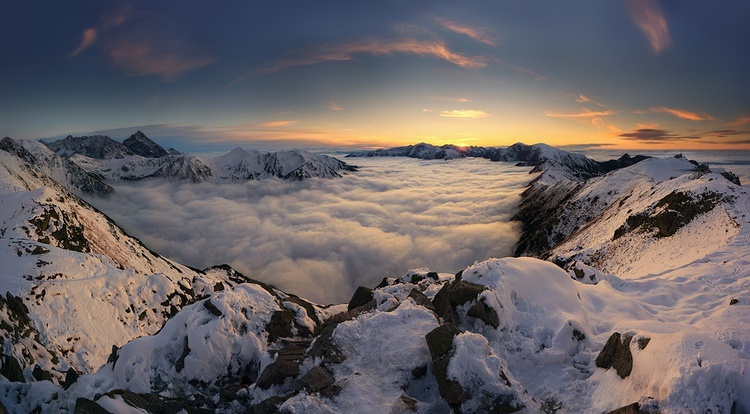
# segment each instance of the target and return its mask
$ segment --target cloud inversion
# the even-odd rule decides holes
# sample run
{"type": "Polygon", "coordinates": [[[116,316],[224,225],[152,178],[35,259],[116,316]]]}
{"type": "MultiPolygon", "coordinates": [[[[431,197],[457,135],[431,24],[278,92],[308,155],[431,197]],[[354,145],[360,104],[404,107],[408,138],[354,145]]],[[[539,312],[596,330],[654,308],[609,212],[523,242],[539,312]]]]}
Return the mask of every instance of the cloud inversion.
{"type": "Polygon", "coordinates": [[[400,158],[351,159],[363,169],[335,180],[313,179],[300,182],[288,182],[275,179],[226,183],[171,183],[158,180],[118,185],[112,196],[90,200],[152,249],[179,261],[200,268],[226,262],[247,275],[319,302],[346,302],[358,285],[375,286],[384,277],[402,276],[408,269],[426,267],[442,272],[455,272],[478,260],[512,254],[518,235],[518,224],[507,222],[517,207],[520,192],[530,179],[529,168],[477,159],[446,161],[424,161],[400,158]]]}

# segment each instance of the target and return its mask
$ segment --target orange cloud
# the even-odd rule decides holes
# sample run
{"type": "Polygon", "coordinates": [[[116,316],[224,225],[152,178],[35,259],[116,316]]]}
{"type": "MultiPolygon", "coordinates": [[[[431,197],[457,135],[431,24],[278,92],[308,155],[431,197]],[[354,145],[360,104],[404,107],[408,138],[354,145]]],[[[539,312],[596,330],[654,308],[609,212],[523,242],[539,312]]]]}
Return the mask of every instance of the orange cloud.
{"type": "Polygon", "coordinates": [[[669,46],[671,42],[667,23],[665,19],[658,0],[625,0],[626,7],[630,16],[639,28],[647,37],[653,51],[659,53],[669,46]]]}
{"type": "Polygon", "coordinates": [[[216,58],[205,53],[184,51],[178,44],[158,44],[144,38],[136,39],[122,38],[110,44],[109,55],[113,65],[121,69],[129,76],[159,76],[165,81],[172,81],[189,71],[208,66],[216,62],[216,58]]]}
{"type": "Polygon", "coordinates": [[[467,110],[462,109],[458,110],[444,110],[439,113],[440,117],[456,118],[471,119],[475,119],[484,118],[492,116],[492,115],[480,110],[467,110]]]}
{"type": "Polygon", "coordinates": [[[305,66],[332,61],[346,61],[353,60],[358,55],[387,56],[397,54],[411,54],[426,57],[431,57],[446,61],[460,67],[469,69],[486,67],[485,58],[468,56],[455,52],[448,48],[444,42],[436,40],[427,41],[405,38],[403,39],[387,40],[371,39],[339,45],[320,50],[315,53],[305,56],[278,60],[266,66],[251,71],[247,74],[237,79],[233,83],[241,81],[250,76],[257,76],[277,72],[299,66],[305,66]]]}
{"type": "Polygon", "coordinates": [[[261,123],[254,125],[255,127],[262,128],[270,128],[283,127],[291,125],[295,123],[295,121],[285,120],[282,120],[278,121],[270,121],[261,123]]]}
{"type": "Polygon", "coordinates": [[[667,107],[655,107],[650,110],[654,112],[666,113],[674,116],[679,118],[694,121],[715,120],[715,118],[709,115],[705,114],[699,114],[683,110],[669,108],[667,107]]]}
{"type": "Polygon", "coordinates": [[[729,124],[729,125],[734,127],[739,126],[750,124],[750,116],[743,116],[738,118],[734,121],[729,124]]]}
{"type": "Polygon", "coordinates": [[[607,116],[615,114],[615,112],[611,110],[601,111],[595,111],[585,110],[582,112],[570,114],[550,113],[544,114],[549,117],[570,118],[583,118],[598,117],[607,116]]]}
{"type": "Polygon", "coordinates": [[[86,50],[93,44],[97,37],[97,30],[94,28],[86,28],[83,32],[81,43],[79,45],[74,51],[70,53],[69,57],[74,57],[78,55],[86,50]]]}
{"type": "Polygon", "coordinates": [[[330,109],[334,111],[341,111],[344,109],[336,103],[334,102],[330,102],[328,106],[329,108],[330,109]]]}
{"type": "Polygon", "coordinates": [[[480,27],[474,27],[464,26],[443,18],[438,18],[437,21],[444,29],[467,36],[482,43],[492,46],[496,46],[498,44],[486,33],[487,29],[480,27]]]}
{"type": "Polygon", "coordinates": [[[576,102],[581,103],[592,103],[603,108],[607,108],[606,106],[596,101],[595,101],[588,97],[582,94],[578,94],[576,98],[576,102]]]}

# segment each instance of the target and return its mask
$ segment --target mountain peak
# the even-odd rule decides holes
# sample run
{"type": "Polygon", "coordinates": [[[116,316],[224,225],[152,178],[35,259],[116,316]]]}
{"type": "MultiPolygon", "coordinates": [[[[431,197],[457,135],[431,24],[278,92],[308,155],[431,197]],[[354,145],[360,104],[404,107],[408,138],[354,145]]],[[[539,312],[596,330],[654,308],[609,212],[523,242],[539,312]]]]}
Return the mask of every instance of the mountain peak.
{"type": "Polygon", "coordinates": [[[148,158],[158,158],[169,155],[171,153],[150,139],[143,133],[141,131],[137,131],[127,139],[122,144],[135,154],[148,158]]]}

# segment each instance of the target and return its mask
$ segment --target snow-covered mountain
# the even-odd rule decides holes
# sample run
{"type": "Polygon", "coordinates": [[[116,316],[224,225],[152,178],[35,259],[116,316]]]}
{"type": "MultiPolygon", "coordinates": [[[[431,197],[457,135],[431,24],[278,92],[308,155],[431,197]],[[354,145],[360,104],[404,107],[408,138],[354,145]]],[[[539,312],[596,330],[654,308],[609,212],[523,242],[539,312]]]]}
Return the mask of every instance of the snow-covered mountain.
{"type": "Polygon", "coordinates": [[[290,180],[299,180],[316,177],[325,178],[333,178],[340,177],[342,171],[355,171],[356,167],[347,164],[333,157],[297,150],[275,152],[251,151],[237,148],[224,155],[210,159],[205,159],[165,149],[138,131],[122,143],[103,136],[85,137],[69,137],[46,145],[58,155],[67,159],[84,171],[93,176],[100,177],[106,181],[135,180],[158,177],[173,180],[186,180],[194,182],[200,182],[212,179],[264,179],[273,177],[290,180]]]}
{"type": "Polygon", "coordinates": [[[351,153],[346,157],[354,157],[399,156],[423,159],[453,159],[465,157],[485,158],[494,161],[516,162],[520,165],[535,166],[534,173],[542,171],[546,172],[538,179],[548,183],[554,183],[562,180],[571,181],[581,181],[600,175],[618,168],[622,168],[647,158],[642,156],[632,157],[626,155],[619,159],[602,162],[595,161],[581,154],[564,151],[545,144],[539,144],[529,145],[521,143],[517,143],[505,148],[483,147],[472,146],[466,147],[460,147],[450,144],[438,147],[430,144],[421,143],[414,145],[369,151],[359,151],[351,153]]]}
{"type": "MultiPolygon", "coordinates": [[[[729,179],[733,176],[681,158],[648,159],[584,181],[580,177],[535,179],[525,195],[519,218],[524,221],[523,252],[550,259],[527,257],[492,259],[476,263],[453,275],[418,268],[397,279],[386,278],[374,289],[359,287],[347,305],[321,306],[243,276],[225,265],[196,271],[156,255],[14,152],[0,151],[0,273],[0,290],[9,291],[0,301],[0,401],[9,412],[141,412],[489,413],[744,413],[750,411],[750,267],[750,194],[729,179]]],[[[251,172],[261,156],[237,149],[223,158],[228,173],[241,168],[251,172]]]]}

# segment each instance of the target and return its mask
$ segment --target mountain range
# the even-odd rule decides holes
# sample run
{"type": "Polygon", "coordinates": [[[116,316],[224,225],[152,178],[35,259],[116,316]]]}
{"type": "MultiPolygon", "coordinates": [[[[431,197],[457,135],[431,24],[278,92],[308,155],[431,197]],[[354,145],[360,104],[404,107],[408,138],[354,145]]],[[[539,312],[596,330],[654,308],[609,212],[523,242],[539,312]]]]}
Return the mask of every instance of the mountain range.
{"type": "MultiPolygon", "coordinates": [[[[733,174],[682,158],[624,157],[608,164],[540,144],[517,144],[505,149],[416,146],[381,151],[379,155],[437,158],[472,156],[535,165],[516,217],[524,227],[515,258],[487,259],[454,274],[417,268],[398,278],[385,278],[376,288],[359,287],[347,304],[319,305],[244,276],[225,264],[201,270],[189,268],[152,252],[75,194],[85,181],[172,176],[143,160],[190,159],[180,153],[155,157],[127,154],[113,146],[93,146],[101,159],[60,149],[60,156],[44,146],[4,139],[0,144],[0,289],[6,294],[0,300],[0,401],[7,412],[156,412],[483,413],[487,412],[568,413],[591,412],[638,413],[742,413],[750,411],[750,267],[750,196],[733,174]]],[[[343,166],[328,158],[324,167],[302,152],[265,153],[237,150],[204,164],[212,179],[254,179],[278,174],[295,179],[343,166]]]]}

